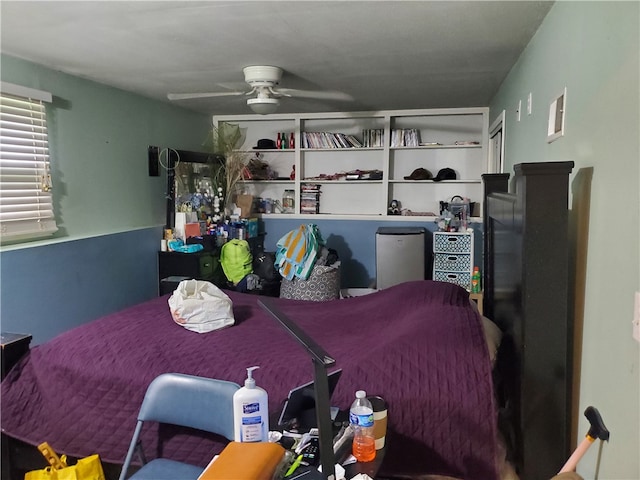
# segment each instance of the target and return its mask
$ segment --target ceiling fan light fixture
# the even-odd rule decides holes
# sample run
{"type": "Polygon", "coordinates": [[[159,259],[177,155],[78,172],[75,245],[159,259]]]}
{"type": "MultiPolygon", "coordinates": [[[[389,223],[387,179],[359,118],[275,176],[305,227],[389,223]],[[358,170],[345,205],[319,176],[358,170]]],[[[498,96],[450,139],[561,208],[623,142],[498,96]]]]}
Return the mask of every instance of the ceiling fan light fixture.
{"type": "Polygon", "coordinates": [[[280,102],[277,98],[252,98],[247,100],[247,105],[251,108],[253,112],[263,115],[275,113],[278,107],[280,102]]]}

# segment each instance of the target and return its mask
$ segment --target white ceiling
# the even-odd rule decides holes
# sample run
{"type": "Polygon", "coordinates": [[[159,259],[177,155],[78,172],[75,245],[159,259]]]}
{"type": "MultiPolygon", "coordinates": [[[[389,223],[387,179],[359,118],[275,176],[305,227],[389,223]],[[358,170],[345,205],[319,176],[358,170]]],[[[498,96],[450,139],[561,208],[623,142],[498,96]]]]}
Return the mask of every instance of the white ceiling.
{"type": "MultiPolygon", "coordinates": [[[[168,93],[244,90],[243,66],[261,64],[283,67],[282,87],[310,90],[337,90],[353,96],[351,103],[282,98],[279,113],[486,106],[549,10],[553,2],[537,1],[238,1],[0,1],[2,53],[32,61],[54,69],[164,101],[168,93]]],[[[174,102],[186,108],[217,115],[251,113],[241,95],[174,102]]]]}

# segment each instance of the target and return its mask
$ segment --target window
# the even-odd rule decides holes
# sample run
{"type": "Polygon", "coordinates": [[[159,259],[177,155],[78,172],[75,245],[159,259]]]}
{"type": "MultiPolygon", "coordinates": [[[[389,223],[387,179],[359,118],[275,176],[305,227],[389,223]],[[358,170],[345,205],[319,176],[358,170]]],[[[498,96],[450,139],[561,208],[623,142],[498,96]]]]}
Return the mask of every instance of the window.
{"type": "Polygon", "coordinates": [[[49,154],[45,102],[51,102],[52,97],[49,93],[2,82],[0,86],[0,242],[31,239],[53,234],[57,229],[54,217],[49,166],[49,154]]]}

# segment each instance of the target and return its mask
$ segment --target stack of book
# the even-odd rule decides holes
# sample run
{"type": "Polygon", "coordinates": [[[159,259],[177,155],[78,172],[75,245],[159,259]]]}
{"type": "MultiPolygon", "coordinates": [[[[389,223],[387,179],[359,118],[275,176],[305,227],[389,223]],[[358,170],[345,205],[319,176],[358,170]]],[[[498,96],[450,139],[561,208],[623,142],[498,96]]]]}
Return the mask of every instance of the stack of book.
{"type": "Polygon", "coordinates": [[[301,132],[302,146],[304,148],[318,149],[325,148],[360,148],[363,146],[359,139],[352,135],[342,133],[322,132],[301,132]]]}
{"type": "Polygon", "coordinates": [[[318,214],[320,211],[320,184],[315,184],[305,183],[301,184],[300,201],[300,214],[318,214]]]}
{"type": "Polygon", "coordinates": [[[416,147],[420,145],[420,131],[416,129],[394,129],[391,133],[391,147],[416,147]]]}
{"type": "Polygon", "coordinates": [[[363,129],[363,147],[384,147],[384,129],[363,129]]]}

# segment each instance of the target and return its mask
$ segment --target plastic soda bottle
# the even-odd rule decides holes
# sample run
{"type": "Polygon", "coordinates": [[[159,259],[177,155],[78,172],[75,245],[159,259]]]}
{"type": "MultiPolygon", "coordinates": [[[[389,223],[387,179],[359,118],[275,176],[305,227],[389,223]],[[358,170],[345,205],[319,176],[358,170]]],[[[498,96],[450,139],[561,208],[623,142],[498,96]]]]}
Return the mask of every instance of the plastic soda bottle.
{"type": "Polygon", "coordinates": [[[354,435],[352,447],[352,452],[357,461],[362,462],[368,462],[374,460],[376,454],[374,433],[373,432],[373,408],[366,396],[366,392],[362,390],[356,391],[356,399],[352,404],[350,410],[350,423],[354,431],[354,435]]]}
{"type": "Polygon", "coordinates": [[[480,276],[479,267],[475,266],[473,271],[471,283],[471,292],[474,293],[480,293],[481,289],[480,282],[481,277],[480,276]]]}

